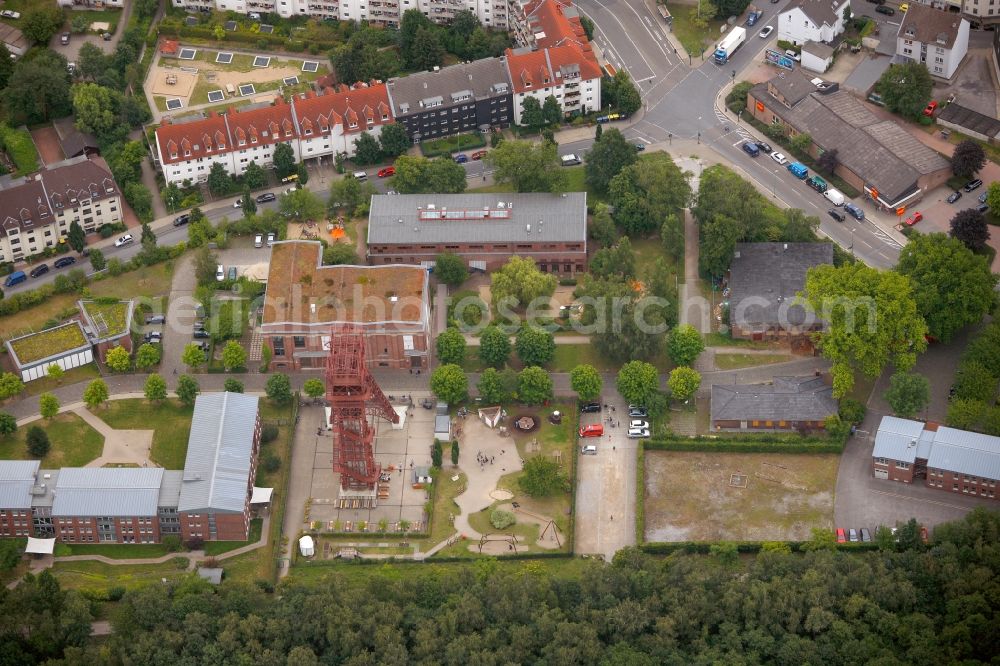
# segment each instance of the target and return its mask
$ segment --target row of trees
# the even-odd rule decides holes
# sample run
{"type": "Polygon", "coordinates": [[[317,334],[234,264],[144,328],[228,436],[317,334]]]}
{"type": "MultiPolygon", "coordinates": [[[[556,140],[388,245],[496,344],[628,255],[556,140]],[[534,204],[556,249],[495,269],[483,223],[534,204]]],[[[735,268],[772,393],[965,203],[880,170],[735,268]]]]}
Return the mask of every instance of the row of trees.
{"type": "MultiPolygon", "coordinates": [[[[508,368],[502,371],[491,368],[485,369],[476,385],[478,393],[485,403],[490,404],[508,403],[514,401],[529,405],[539,405],[551,400],[553,396],[553,382],[548,372],[537,366],[529,366],[518,372],[508,368]]],[[[468,399],[469,384],[467,375],[458,364],[442,364],[431,374],[430,387],[436,397],[450,404],[461,404],[468,399]]]]}
{"type": "Polygon", "coordinates": [[[956,373],[952,399],[949,405],[947,416],[948,425],[958,428],[976,431],[1000,437],[1000,365],[1000,322],[994,321],[983,328],[969,343],[956,373]]]}

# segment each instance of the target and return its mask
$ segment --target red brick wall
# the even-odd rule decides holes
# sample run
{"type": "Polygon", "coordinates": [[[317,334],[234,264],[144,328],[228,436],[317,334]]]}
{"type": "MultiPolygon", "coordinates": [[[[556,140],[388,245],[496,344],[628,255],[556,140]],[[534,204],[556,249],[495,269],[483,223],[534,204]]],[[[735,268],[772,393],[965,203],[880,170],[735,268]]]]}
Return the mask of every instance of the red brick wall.
{"type": "MultiPolygon", "coordinates": [[[[154,517],[129,517],[115,518],[115,543],[158,543],[160,539],[159,518],[154,517]]],[[[68,543],[102,543],[97,518],[93,517],[65,517],[53,516],[55,535],[59,540],[68,543]]]]}
{"type": "Polygon", "coordinates": [[[450,245],[446,244],[419,245],[411,244],[373,244],[368,247],[368,264],[379,265],[398,263],[417,264],[423,261],[432,261],[438,253],[449,252],[459,255],[467,261],[485,261],[488,270],[500,269],[514,254],[534,260],[546,272],[573,274],[585,270],[587,263],[585,242],[575,243],[495,243],[450,245]]]}
{"type": "Polygon", "coordinates": [[[33,535],[33,524],[32,513],[30,509],[19,510],[13,509],[8,510],[0,510],[0,537],[24,537],[33,535]]]}
{"type": "MultiPolygon", "coordinates": [[[[414,351],[428,352],[428,339],[426,333],[396,332],[366,334],[366,362],[370,368],[380,367],[397,369],[416,368],[426,369],[429,363],[427,355],[412,357],[404,348],[404,336],[412,336],[414,351]]],[[[274,345],[273,339],[279,337],[284,340],[284,356],[272,355],[270,370],[296,370],[312,368],[318,369],[325,368],[326,356],[316,357],[296,358],[296,352],[323,352],[323,336],[330,336],[328,331],[321,334],[303,335],[304,347],[295,347],[295,334],[275,335],[265,334],[265,344],[274,345]]]]}
{"type": "Polygon", "coordinates": [[[948,471],[928,469],[928,475],[925,484],[930,487],[958,494],[995,499],[1000,499],[1000,491],[997,480],[955,473],[948,471]]]}
{"type": "Polygon", "coordinates": [[[888,480],[892,480],[907,483],[912,483],[913,465],[909,464],[905,469],[898,466],[903,464],[892,460],[887,460],[884,464],[877,462],[877,459],[873,457],[872,462],[873,476],[876,470],[883,470],[888,472],[888,480]]]}

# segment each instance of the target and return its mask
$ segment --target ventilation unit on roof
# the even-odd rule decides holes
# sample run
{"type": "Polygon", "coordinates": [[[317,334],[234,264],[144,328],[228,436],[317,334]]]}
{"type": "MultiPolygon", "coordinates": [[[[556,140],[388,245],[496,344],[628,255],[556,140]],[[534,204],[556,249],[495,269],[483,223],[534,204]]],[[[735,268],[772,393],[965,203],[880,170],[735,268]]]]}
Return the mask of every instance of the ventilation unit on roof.
{"type": "Polygon", "coordinates": [[[528,224],[526,224],[526,231],[529,235],[531,232],[531,227],[530,223],[528,224]]]}

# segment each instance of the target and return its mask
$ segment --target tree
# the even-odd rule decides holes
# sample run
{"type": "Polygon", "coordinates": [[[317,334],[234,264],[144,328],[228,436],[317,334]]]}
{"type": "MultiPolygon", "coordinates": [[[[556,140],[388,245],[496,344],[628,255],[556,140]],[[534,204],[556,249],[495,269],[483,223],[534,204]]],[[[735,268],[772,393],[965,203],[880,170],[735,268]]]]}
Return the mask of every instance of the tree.
{"type": "Polygon", "coordinates": [[[278,373],[271,376],[267,381],[265,387],[265,392],[268,398],[273,402],[277,404],[285,404],[291,401],[292,395],[290,379],[288,375],[282,373],[278,373]]]}
{"type": "Polygon", "coordinates": [[[458,255],[448,252],[438,254],[435,258],[434,275],[440,282],[455,288],[465,282],[468,278],[468,270],[464,260],[458,255]]]}
{"type": "Polygon", "coordinates": [[[986,154],[982,146],[976,141],[972,139],[966,139],[956,146],[951,158],[951,164],[953,173],[957,176],[965,178],[972,178],[986,165],[987,159],[986,154]]]}
{"type": "Polygon", "coordinates": [[[823,332],[815,335],[814,339],[825,357],[832,361],[834,397],[843,397],[853,385],[855,369],[874,379],[890,361],[898,370],[905,371],[914,365],[917,355],[926,349],[926,324],[917,311],[910,280],[899,273],[879,271],[858,263],[835,267],[827,265],[811,268],[807,274],[804,296],[811,310],[827,324],[823,332]]]}
{"type": "Polygon", "coordinates": [[[915,373],[897,372],[891,376],[889,389],[885,392],[884,397],[897,416],[904,418],[912,418],[929,403],[930,387],[929,382],[925,376],[915,373]]]}
{"type": "Polygon", "coordinates": [[[294,151],[290,145],[285,143],[278,143],[274,150],[273,157],[273,164],[278,177],[283,178],[292,174],[295,170],[296,164],[294,151]]]}
{"type": "Polygon", "coordinates": [[[5,400],[21,393],[24,389],[24,385],[21,379],[16,375],[10,372],[3,372],[0,376],[0,400],[5,400]]]}
{"type": "Polygon", "coordinates": [[[6,412],[0,412],[0,436],[6,437],[17,431],[17,418],[6,412]]]}
{"type": "Polygon", "coordinates": [[[550,125],[560,123],[563,117],[563,112],[558,100],[553,95],[549,95],[545,99],[542,109],[545,123],[550,125]]]}
{"type": "Polygon", "coordinates": [[[519,358],[525,366],[541,366],[547,364],[553,359],[556,347],[553,334],[549,331],[543,329],[536,326],[526,325],[521,328],[516,337],[515,347],[519,358]]]}
{"type": "Polygon", "coordinates": [[[460,366],[453,364],[444,364],[436,368],[432,374],[430,382],[430,387],[434,395],[441,400],[449,404],[458,404],[464,402],[467,396],[468,388],[468,378],[460,366]]]}
{"type": "Polygon", "coordinates": [[[443,448],[442,444],[438,439],[434,439],[432,446],[432,450],[431,454],[432,460],[432,467],[439,468],[442,466],[443,454],[443,448]]]}
{"type": "Polygon", "coordinates": [[[412,69],[421,70],[430,70],[444,62],[445,51],[442,45],[436,28],[428,28],[422,27],[416,32],[410,52],[404,53],[404,57],[412,69]]]}
{"type": "Polygon", "coordinates": [[[53,379],[60,384],[65,372],[62,367],[56,363],[48,365],[46,372],[47,376],[53,379]]]}
{"type": "Polygon", "coordinates": [[[0,42],[0,90],[4,89],[7,85],[14,70],[15,62],[5,43],[0,42]]]}
{"type": "Polygon", "coordinates": [[[303,390],[306,395],[311,398],[318,398],[323,396],[326,391],[323,381],[317,378],[309,378],[303,385],[303,390]]]}
{"type": "Polygon", "coordinates": [[[975,400],[985,403],[994,402],[997,394],[998,380],[984,365],[974,361],[967,361],[960,365],[956,374],[954,385],[954,398],[964,400],[975,400]]]}
{"type": "MultiPolygon", "coordinates": [[[[247,166],[242,175],[244,186],[251,190],[261,189],[267,186],[268,179],[266,171],[259,165],[255,161],[251,161],[247,166]]],[[[243,212],[246,213],[246,208],[243,212]]]]}
{"type": "Polygon", "coordinates": [[[224,391],[234,393],[244,393],[244,384],[240,381],[233,378],[227,378],[224,383],[224,391]]]}
{"type": "Polygon", "coordinates": [[[692,326],[688,324],[682,324],[674,328],[667,337],[666,351],[673,364],[680,366],[690,366],[705,348],[704,342],[700,333],[692,326]]]}
{"type": "Polygon", "coordinates": [[[392,179],[393,188],[402,194],[425,193],[459,193],[465,191],[467,184],[466,174],[461,165],[446,157],[440,157],[432,160],[419,156],[402,155],[395,162],[395,174],[392,179]]]}
{"type": "Polygon", "coordinates": [[[833,174],[839,164],[838,149],[834,148],[832,149],[823,151],[817,159],[817,165],[819,169],[829,174],[833,174]]]}
{"type": "Polygon", "coordinates": [[[670,311],[650,299],[639,299],[633,286],[622,279],[588,279],[581,292],[592,302],[585,306],[580,322],[593,331],[591,341],[602,356],[620,362],[653,358],[662,348],[662,336],[669,327],[664,315],[674,316],[670,311]]]}
{"type": "Polygon", "coordinates": [[[492,324],[484,328],[480,336],[479,357],[482,362],[488,366],[499,369],[507,363],[511,350],[511,345],[508,335],[502,331],[496,326],[492,324]]]}
{"type": "Polygon", "coordinates": [[[438,336],[436,342],[436,349],[439,362],[446,364],[454,364],[459,365],[465,360],[466,346],[466,341],[463,335],[457,328],[449,327],[438,336]]]}
{"type": "Polygon", "coordinates": [[[891,65],[883,73],[875,85],[875,89],[889,110],[914,120],[918,119],[931,97],[932,83],[929,71],[923,63],[913,61],[902,64],[891,65]]]}
{"type": "Polygon", "coordinates": [[[667,386],[671,393],[672,397],[676,400],[685,402],[695,395],[701,383],[701,374],[689,367],[685,366],[681,366],[673,369],[668,377],[667,386]]]}
{"type": "Polygon", "coordinates": [[[72,87],[72,97],[76,126],[83,131],[92,133],[100,138],[109,136],[119,125],[119,117],[122,100],[122,95],[118,91],[92,83],[81,83],[72,87]]]}
{"type": "Polygon", "coordinates": [[[90,250],[89,258],[92,268],[96,271],[101,271],[105,269],[106,265],[106,261],[102,251],[96,248],[90,250]]]}
{"type": "Polygon", "coordinates": [[[208,187],[213,196],[220,197],[229,195],[233,190],[235,183],[223,164],[219,162],[213,162],[207,179],[208,187]]]}
{"type": "Polygon", "coordinates": [[[506,140],[488,153],[484,160],[494,171],[494,181],[498,184],[509,184],[518,192],[558,192],[563,187],[565,176],[561,169],[556,146],[548,141],[537,144],[526,141],[514,141],[506,140]]]}
{"type": "Polygon", "coordinates": [[[66,59],[60,55],[53,52],[44,52],[44,56],[37,56],[30,60],[23,59],[16,65],[2,94],[3,105],[9,116],[17,122],[43,122],[54,117],[60,117],[71,113],[72,107],[69,78],[66,59]]]}
{"type": "Polygon", "coordinates": [[[356,251],[353,246],[345,242],[336,242],[324,248],[323,253],[323,265],[359,265],[363,264],[356,251]]]}
{"type": "Polygon", "coordinates": [[[44,458],[50,450],[51,446],[49,438],[45,430],[39,426],[33,425],[27,430],[26,442],[28,451],[31,456],[39,458],[44,458]]]}
{"type": "Polygon", "coordinates": [[[191,371],[206,362],[206,354],[198,343],[193,342],[186,345],[182,353],[181,360],[191,371]]]}
{"type": "Polygon", "coordinates": [[[244,218],[248,218],[256,214],[258,209],[254,197],[251,196],[249,189],[245,189],[241,199],[240,208],[244,218]]]}
{"type": "Polygon", "coordinates": [[[538,455],[527,459],[524,464],[521,476],[517,480],[522,491],[533,497],[543,497],[566,491],[568,482],[558,463],[544,456],[538,455]]]}
{"type": "Polygon", "coordinates": [[[26,11],[20,23],[21,30],[25,37],[36,45],[46,45],[62,26],[65,18],[62,10],[55,6],[42,3],[26,11]]]}
{"type": "Polygon", "coordinates": [[[991,214],[995,216],[1000,216],[1000,180],[989,184],[986,195],[986,203],[991,214]]]}
{"type": "Polygon", "coordinates": [[[83,399],[88,408],[94,409],[106,402],[109,398],[109,390],[107,384],[101,379],[95,379],[88,384],[83,394],[83,399]]]}
{"type": "Polygon", "coordinates": [[[279,210],[286,218],[302,222],[313,220],[320,220],[324,219],[326,208],[320,198],[309,189],[296,189],[281,196],[279,200],[279,210]]]}
{"type": "Polygon", "coordinates": [[[616,228],[607,204],[601,202],[596,205],[588,229],[589,236],[601,246],[605,247],[609,247],[615,243],[618,236],[616,228]]]}
{"type": "Polygon", "coordinates": [[[187,374],[183,374],[179,376],[175,391],[182,404],[189,407],[194,405],[198,394],[200,393],[200,388],[198,382],[191,376],[187,374]]]}
{"type": "Polygon", "coordinates": [[[457,467],[460,455],[460,449],[458,440],[453,440],[451,444],[451,450],[450,455],[453,466],[457,467]]]}
{"type": "MultiPolygon", "coordinates": [[[[687,206],[691,196],[691,189],[685,174],[667,153],[658,152],[647,155],[643,159],[623,168],[611,180],[608,186],[610,202],[615,208],[614,219],[627,234],[644,236],[662,230],[667,221],[672,220],[677,234],[664,237],[664,247],[678,260],[683,254],[682,209],[687,206]]],[[[712,174],[711,168],[704,173],[712,174]]]]}
{"type": "Polygon", "coordinates": [[[605,83],[610,83],[606,91],[602,91],[602,97],[607,97],[607,101],[621,113],[626,116],[633,114],[641,107],[641,95],[624,68],[616,72],[609,82],[606,78],[605,83]]]}
{"type": "Polygon", "coordinates": [[[404,153],[411,147],[412,143],[404,125],[397,122],[382,127],[379,138],[382,153],[387,157],[394,158],[404,153]]]}
{"type": "Polygon", "coordinates": [[[991,235],[984,216],[976,209],[971,208],[962,210],[955,214],[950,223],[950,236],[959,240],[969,249],[975,252],[982,251],[991,235]]]}
{"type": "Polygon", "coordinates": [[[505,301],[510,302],[516,307],[517,305],[526,306],[536,299],[551,296],[557,285],[557,280],[554,275],[541,272],[532,260],[515,255],[510,258],[504,266],[491,274],[491,295],[495,304],[505,301]]]}
{"type": "Polygon", "coordinates": [[[521,102],[521,120],[520,124],[528,128],[532,131],[536,131],[545,124],[545,118],[544,113],[538,99],[528,94],[521,102]]]}
{"type": "Polygon", "coordinates": [[[77,252],[82,252],[86,244],[85,234],[82,228],[75,219],[71,224],[67,236],[67,241],[71,248],[77,252]]]}
{"type": "Polygon", "coordinates": [[[359,206],[366,205],[370,200],[371,196],[377,192],[373,184],[366,182],[361,182],[351,176],[333,181],[327,207],[331,212],[339,208],[344,208],[347,216],[352,217],[359,206]]]}
{"type": "Polygon", "coordinates": [[[378,162],[381,156],[381,150],[377,140],[370,132],[363,131],[355,141],[355,153],[354,160],[357,164],[362,165],[372,164],[378,162]]]}
{"type": "Polygon", "coordinates": [[[607,192],[611,180],[625,167],[636,162],[638,157],[634,146],[627,141],[618,129],[613,128],[603,132],[601,138],[595,142],[585,159],[586,183],[599,192],[607,192]]]}
{"type": "MultiPolygon", "coordinates": [[[[206,246],[202,246],[195,255],[194,259],[195,267],[195,274],[198,284],[204,286],[212,286],[216,281],[216,274],[219,263],[218,255],[206,246]]],[[[194,218],[193,212],[191,217],[194,218]]]]}
{"type": "Polygon", "coordinates": [[[239,342],[235,340],[229,340],[223,348],[222,359],[224,368],[228,371],[245,368],[247,359],[247,352],[239,342]]]}
{"type": "Polygon", "coordinates": [[[43,418],[50,419],[58,414],[60,406],[59,400],[52,393],[46,392],[39,395],[39,412],[43,418]]]}
{"type": "Polygon", "coordinates": [[[116,372],[128,372],[132,365],[132,359],[129,355],[128,350],[123,347],[113,347],[104,354],[104,364],[116,372]]]}
{"type": "Polygon", "coordinates": [[[896,270],[911,280],[918,313],[925,319],[930,336],[948,343],[959,330],[978,321],[995,306],[998,277],[992,273],[984,257],[975,255],[960,240],[936,233],[915,235],[902,249],[896,270]]]}
{"type": "Polygon", "coordinates": [[[635,257],[630,240],[627,236],[619,239],[612,247],[599,249],[590,260],[590,272],[592,276],[599,278],[608,278],[613,277],[624,280],[635,278],[635,257]]]}
{"type": "Polygon", "coordinates": [[[793,152],[804,155],[809,153],[809,150],[812,145],[812,137],[807,133],[802,132],[792,137],[790,142],[793,152]]]}
{"type": "Polygon", "coordinates": [[[656,367],[649,363],[641,361],[631,361],[622,366],[618,374],[616,384],[619,392],[627,402],[634,404],[645,405],[655,396],[659,389],[659,377],[656,367]]]}
{"type": "Polygon", "coordinates": [[[144,385],[144,394],[147,400],[154,402],[163,401],[167,395],[167,385],[162,376],[154,373],[149,375],[144,385]]]}
{"type": "Polygon", "coordinates": [[[483,404],[488,405],[494,405],[509,401],[510,397],[504,390],[503,384],[500,373],[496,369],[491,367],[484,370],[481,374],[476,387],[483,404]]]}
{"type": "Polygon", "coordinates": [[[553,382],[548,372],[537,366],[530,366],[525,368],[518,373],[518,399],[523,403],[529,405],[537,405],[545,403],[553,398],[553,382]]]}
{"type": "Polygon", "coordinates": [[[409,67],[414,68],[410,55],[414,48],[417,33],[421,29],[434,29],[434,25],[429,18],[418,9],[411,9],[403,12],[400,20],[399,29],[399,45],[405,61],[409,67]]]}
{"type": "Polygon", "coordinates": [[[587,402],[599,399],[602,389],[603,381],[601,375],[594,366],[587,364],[576,365],[571,371],[570,376],[571,389],[578,394],[579,401],[583,402],[587,402]]]}

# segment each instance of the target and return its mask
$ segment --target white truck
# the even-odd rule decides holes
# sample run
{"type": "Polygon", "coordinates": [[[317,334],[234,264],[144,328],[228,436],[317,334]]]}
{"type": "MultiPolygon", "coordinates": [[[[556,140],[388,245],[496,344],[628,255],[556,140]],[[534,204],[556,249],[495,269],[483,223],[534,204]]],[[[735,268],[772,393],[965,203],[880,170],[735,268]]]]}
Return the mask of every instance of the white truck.
{"type": "Polygon", "coordinates": [[[745,41],[747,32],[744,27],[734,27],[722,40],[717,46],[714,55],[715,62],[719,65],[726,64],[735,52],[745,41]]]}

